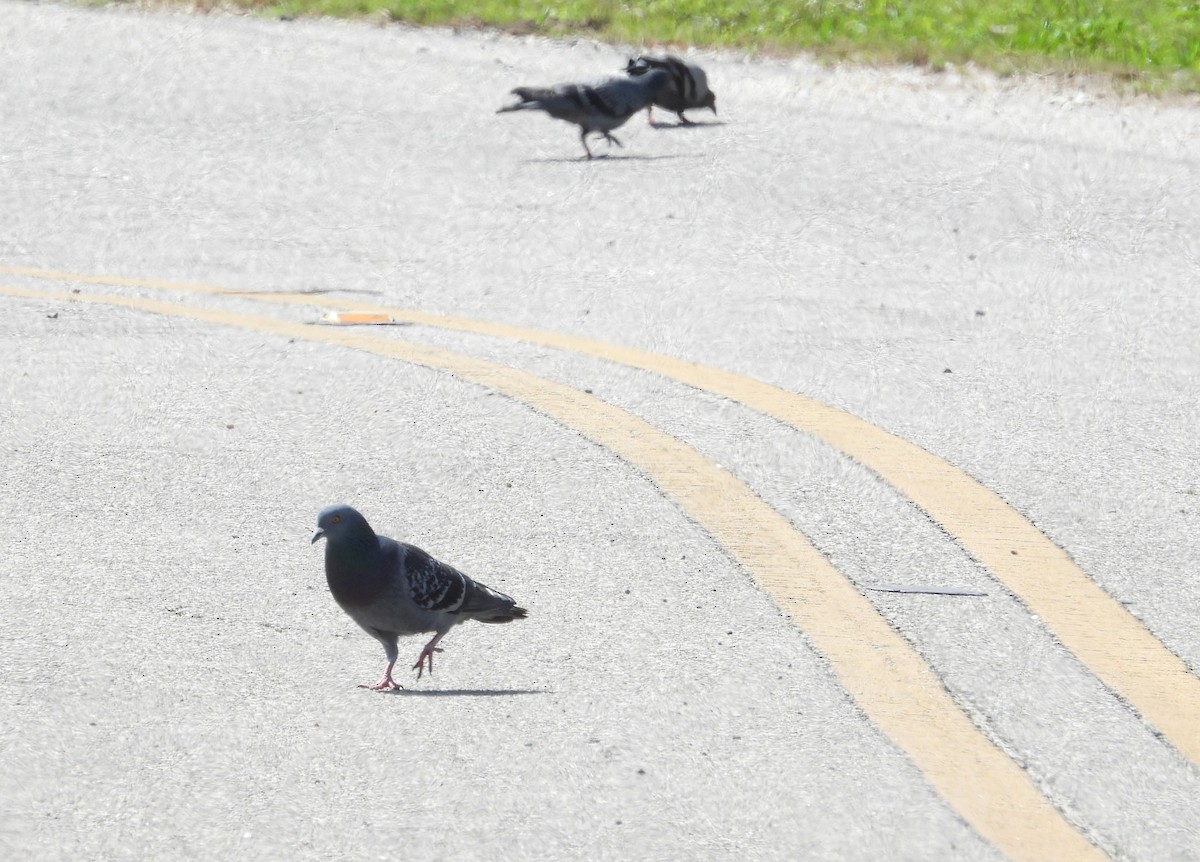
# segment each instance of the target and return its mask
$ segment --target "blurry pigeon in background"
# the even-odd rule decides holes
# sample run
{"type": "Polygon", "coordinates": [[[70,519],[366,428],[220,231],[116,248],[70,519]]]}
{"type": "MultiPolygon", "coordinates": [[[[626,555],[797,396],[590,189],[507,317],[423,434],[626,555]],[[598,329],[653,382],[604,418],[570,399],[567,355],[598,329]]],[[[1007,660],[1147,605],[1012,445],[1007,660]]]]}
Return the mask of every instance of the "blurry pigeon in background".
{"type": "Polygon", "coordinates": [[[626,122],[632,115],[652,104],[660,90],[669,85],[670,77],[667,72],[655,69],[637,77],[613,78],[594,85],[580,84],[561,84],[551,88],[519,87],[511,91],[520,100],[514,104],[500,108],[497,113],[521,110],[543,110],[552,117],[576,124],[581,128],[581,139],[588,159],[594,158],[586,139],[589,133],[599,134],[609,142],[624,146],[610,132],[626,122]]]}
{"type": "Polygon", "coordinates": [[[384,646],[388,663],[383,677],[377,684],[359,686],[376,690],[394,690],[400,688],[391,675],[398,656],[397,637],[427,632],[437,633],[425,646],[413,667],[421,677],[427,661],[431,676],[433,671],[433,655],[441,638],[457,623],[472,619],[487,623],[505,623],[526,617],[528,611],[516,605],[513,599],[489,588],[413,546],[376,535],[364,517],[348,505],[334,505],[321,510],[311,542],[326,538],[325,567],[328,585],[335,600],[355,622],[384,646]]]}
{"type": "MultiPolygon", "coordinates": [[[[673,55],[658,57],[645,55],[629,60],[625,70],[631,77],[645,76],[655,69],[668,72],[670,83],[661,89],[653,101],[653,105],[675,112],[683,125],[693,125],[692,121],[686,118],[683,112],[688,109],[708,108],[716,115],[715,94],[709,89],[705,72],[695,64],[686,62],[673,55]]],[[[652,124],[652,107],[648,107],[648,121],[652,124]]]]}

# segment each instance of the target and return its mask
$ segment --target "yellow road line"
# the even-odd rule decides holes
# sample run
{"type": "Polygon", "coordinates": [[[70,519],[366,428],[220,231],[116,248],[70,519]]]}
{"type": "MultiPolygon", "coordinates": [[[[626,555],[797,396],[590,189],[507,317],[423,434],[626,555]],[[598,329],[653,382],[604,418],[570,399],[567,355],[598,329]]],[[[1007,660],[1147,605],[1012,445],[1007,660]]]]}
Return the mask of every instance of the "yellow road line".
{"type": "Polygon", "coordinates": [[[818,438],[860,462],[917,505],[1035,613],[1063,645],[1200,769],[1200,680],[1139,621],[1081,570],[1066,553],[994,492],[943,459],[860,418],[820,402],[741,375],[634,348],[574,336],[380,306],[326,296],[260,293],[242,294],[215,286],[0,267],[0,272],[59,281],[76,281],[220,295],[245,295],[263,301],[385,313],[396,320],[535,344],[592,356],[644,370],[738,402],[818,438]]]}
{"type": "Polygon", "coordinates": [[[1039,793],[1029,776],[991,743],[956,705],[934,672],[803,535],[744,485],[698,451],[634,415],[586,393],[507,366],[414,343],[353,331],[131,297],[63,294],[0,286],[0,295],[110,305],[257,332],[347,347],[443,371],[520,401],[607,448],[644,473],[752,574],[825,656],[849,692],[878,727],[909,755],[936,790],[981,836],[1013,859],[1104,859],[1103,855],[1039,793]]]}

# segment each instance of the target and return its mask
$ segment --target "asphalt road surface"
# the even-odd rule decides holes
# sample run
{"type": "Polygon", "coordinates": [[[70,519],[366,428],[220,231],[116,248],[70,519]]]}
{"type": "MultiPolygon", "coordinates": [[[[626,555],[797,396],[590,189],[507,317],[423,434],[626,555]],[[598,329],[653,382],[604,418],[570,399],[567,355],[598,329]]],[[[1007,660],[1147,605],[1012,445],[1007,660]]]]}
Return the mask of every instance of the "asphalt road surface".
{"type": "Polygon", "coordinates": [[[1124,99],[1068,84],[701,55],[721,111],[691,129],[632,120],[585,162],[575,129],[537,114],[495,114],[513,86],[616,75],[626,54],[606,45],[346,23],[102,10],[1,0],[0,30],[0,854],[6,859],[514,859],[664,860],[1200,858],[1200,108],[1194,100],[1124,99]],[[391,695],[356,688],[382,671],[383,651],[333,604],[310,535],[319,508],[340,500],[357,506],[381,532],[413,542],[518,599],[531,616],[509,626],[462,625],[445,639],[436,672],[391,695]],[[331,326],[327,314],[366,310],[393,326],[331,326]]]}

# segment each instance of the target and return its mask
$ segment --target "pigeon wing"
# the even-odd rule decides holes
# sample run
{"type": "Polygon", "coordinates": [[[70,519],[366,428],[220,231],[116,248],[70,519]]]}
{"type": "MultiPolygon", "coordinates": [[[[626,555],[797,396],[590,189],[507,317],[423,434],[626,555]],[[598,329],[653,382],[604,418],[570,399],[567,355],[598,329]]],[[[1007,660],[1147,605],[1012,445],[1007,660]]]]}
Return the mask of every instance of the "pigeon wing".
{"type": "Polygon", "coordinates": [[[667,82],[668,76],[652,70],[648,74],[635,77],[613,77],[593,87],[586,87],[588,99],[597,111],[624,121],[634,114],[650,105],[655,97],[667,82]]]}
{"type": "Polygon", "coordinates": [[[452,566],[443,563],[417,547],[401,543],[403,573],[408,582],[411,599],[416,606],[425,611],[454,614],[459,611],[467,594],[470,578],[452,566]]]}
{"type": "Polygon", "coordinates": [[[517,606],[512,598],[475,581],[457,569],[438,560],[420,549],[410,545],[402,545],[405,557],[404,567],[413,602],[424,611],[444,614],[491,623],[508,622],[526,617],[526,610],[517,606]]]}

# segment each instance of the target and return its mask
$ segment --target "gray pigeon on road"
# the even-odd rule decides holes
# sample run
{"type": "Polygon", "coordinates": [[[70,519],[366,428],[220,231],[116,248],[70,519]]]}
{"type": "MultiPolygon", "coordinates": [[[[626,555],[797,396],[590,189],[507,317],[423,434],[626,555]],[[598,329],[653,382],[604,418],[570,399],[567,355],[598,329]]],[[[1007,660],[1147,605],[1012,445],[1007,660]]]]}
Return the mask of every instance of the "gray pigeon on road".
{"type": "Polygon", "coordinates": [[[581,128],[581,139],[588,159],[594,158],[586,140],[589,133],[599,134],[609,142],[624,146],[610,133],[639,111],[650,106],[661,89],[670,83],[670,75],[662,70],[647,70],[646,74],[635,77],[615,77],[594,85],[582,84],[561,84],[551,88],[519,87],[511,91],[520,100],[514,104],[500,108],[497,113],[521,110],[543,110],[552,117],[576,124],[581,128]]]}
{"type": "Polygon", "coordinates": [[[441,562],[415,546],[376,535],[364,517],[349,505],[334,505],[321,510],[311,542],[326,538],[325,568],[328,585],[337,603],[357,624],[384,646],[388,663],[383,677],[377,684],[359,686],[376,690],[395,690],[401,687],[391,677],[398,656],[397,637],[435,631],[434,637],[426,644],[413,667],[421,678],[427,662],[430,675],[433,671],[433,653],[442,651],[437,644],[455,624],[471,619],[486,623],[505,623],[528,616],[526,610],[517,606],[513,599],[477,582],[455,568],[441,562]]]}
{"type": "Polygon", "coordinates": [[[663,70],[669,74],[669,84],[660,89],[651,106],[647,108],[648,121],[652,124],[652,107],[657,106],[676,113],[683,125],[694,125],[683,113],[687,109],[709,108],[716,115],[715,96],[708,86],[706,73],[697,65],[668,54],[661,57],[643,55],[628,61],[625,71],[631,77],[645,76],[654,70],[663,70]]]}

